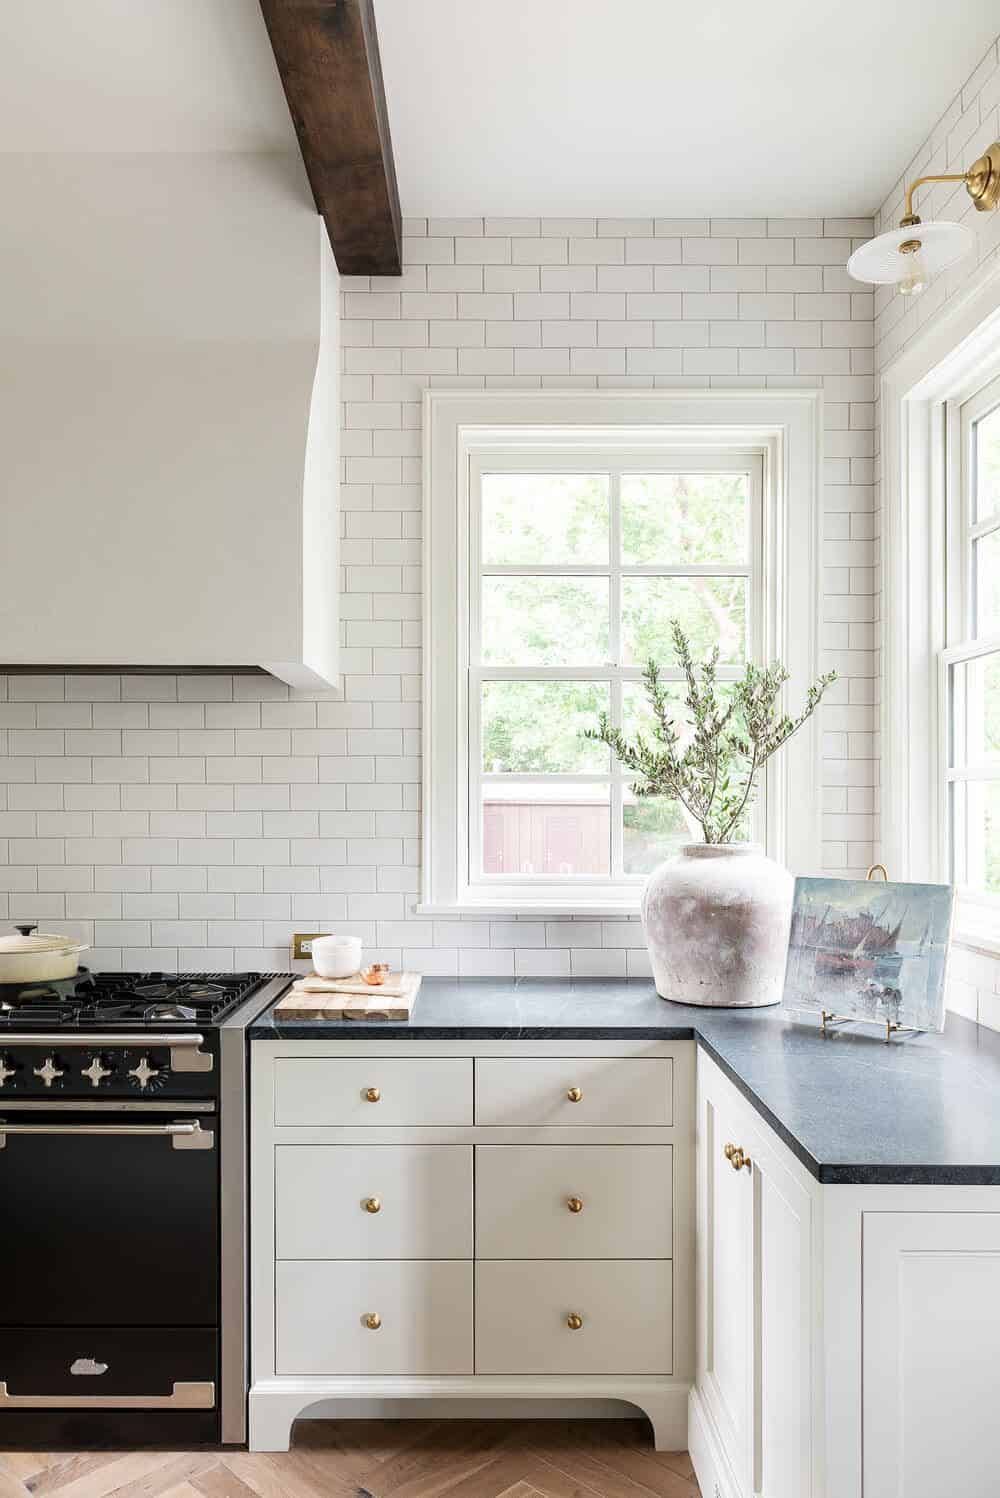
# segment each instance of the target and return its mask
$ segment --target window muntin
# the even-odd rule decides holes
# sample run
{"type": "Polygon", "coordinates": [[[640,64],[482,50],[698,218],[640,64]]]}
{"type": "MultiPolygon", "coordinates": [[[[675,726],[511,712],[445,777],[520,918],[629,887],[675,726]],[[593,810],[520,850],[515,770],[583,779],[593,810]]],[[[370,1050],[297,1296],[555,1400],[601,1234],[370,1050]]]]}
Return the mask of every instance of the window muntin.
{"type": "MultiPolygon", "coordinates": [[[[697,452],[628,456],[591,453],[530,454],[509,451],[475,454],[470,471],[469,714],[469,884],[474,885],[589,883],[639,885],[653,864],[694,835],[678,805],[661,798],[635,798],[629,779],[601,746],[579,739],[605,706],[614,725],[648,727],[648,711],[640,681],[643,665],[651,653],[663,664],[668,681],[680,684],[669,634],[669,619],[679,617],[698,656],[719,643],[721,681],[735,679],[747,658],[760,658],[763,636],[761,591],[763,458],[760,452],[697,452]]],[[[749,832],[760,835],[764,808],[757,806],[749,832]]]]}
{"type": "Polygon", "coordinates": [[[1000,907],[1000,381],[995,380],[961,404],[951,429],[961,449],[949,493],[949,558],[950,596],[948,640],[945,656],[947,825],[952,877],[967,900],[1000,907]]]}

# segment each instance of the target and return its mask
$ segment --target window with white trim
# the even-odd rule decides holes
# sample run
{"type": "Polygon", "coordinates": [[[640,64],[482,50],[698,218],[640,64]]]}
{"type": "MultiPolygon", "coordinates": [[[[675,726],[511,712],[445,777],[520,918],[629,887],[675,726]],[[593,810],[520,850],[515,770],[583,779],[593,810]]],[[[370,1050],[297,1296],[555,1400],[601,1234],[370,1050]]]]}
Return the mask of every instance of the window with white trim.
{"type": "Polygon", "coordinates": [[[949,412],[949,433],[959,449],[949,464],[947,642],[944,653],[946,721],[943,727],[947,791],[945,807],[953,879],[968,903],[1000,909],[1000,380],[994,380],[949,412]]]}
{"type": "MultiPolygon", "coordinates": [[[[737,678],[747,660],[761,657],[762,457],[759,452],[612,453],[582,448],[552,455],[514,449],[476,453],[470,472],[469,749],[470,885],[640,884],[653,866],[697,834],[677,801],[634,796],[628,776],[605,747],[584,737],[603,712],[628,734],[650,733],[651,718],[640,675],[650,656],[660,662],[684,722],[682,679],[671,644],[670,620],[678,619],[700,660],[718,647],[720,683],[737,678]]],[[[762,828],[764,808],[758,803],[751,820],[762,828]]]]}
{"type": "MultiPolygon", "coordinates": [[[[699,659],[719,645],[721,685],[738,676],[745,661],[781,658],[790,670],[789,702],[801,698],[817,672],[817,554],[821,397],[816,390],[744,390],[424,392],[424,725],[421,913],[608,914],[637,911],[646,873],[692,832],[676,804],[633,796],[629,780],[603,746],[583,736],[604,711],[628,733],[649,729],[649,711],[640,678],[647,658],[655,656],[681,701],[681,683],[670,636],[670,619],[680,620],[699,659]]],[[[819,866],[818,737],[811,722],[767,768],[746,832],[799,873],[819,866]]]]}

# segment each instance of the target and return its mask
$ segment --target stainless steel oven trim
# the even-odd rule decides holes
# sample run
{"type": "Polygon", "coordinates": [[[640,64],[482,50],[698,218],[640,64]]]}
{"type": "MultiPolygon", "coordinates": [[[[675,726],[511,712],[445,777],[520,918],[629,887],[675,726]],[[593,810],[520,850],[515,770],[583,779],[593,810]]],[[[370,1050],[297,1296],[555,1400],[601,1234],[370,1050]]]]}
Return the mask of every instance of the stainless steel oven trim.
{"type": "Polygon", "coordinates": [[[243,1445],[247,1435],[247,1392],[249,1384],[247,1287],[248,1281],[248,1067],[246,1027],[289,989],[295,974],[278,974],[220,1025],[220,1168],[221,1190],[220,1227],[221,1247],[220,1388],[221,1443],[243,1445]]]}
{"type": "Polygon", "coordinates": [[[211,1381],[173,1381],[171,1395],[75,1395],[16,1395],[9,1392],[6,1382],[0,1380],[0,1409],[186,1409],[212,1409],[215,1404],[215,1384],[211,1381]]]}
{"type": "Polygon", "coordinates": [[[90,1123],[76,1124],[10,1123],[0,1118],[0,1149],[7,1148],[7,1136],[71,1136],[112,1137],[122,1136],[161,1137],[169,1138],[173,1149],[185,1150],[210,1150],[214,1148],[215,1131],[203,1129],[199,1119],[158,1124],[125,1123],[121,1124],[90,1123]]]}
{"type": "Polygon", "coordinates": [[[218,1103],[214,1100],[183,1102],[164,1100],[131,1101],[110,1099],[102,1100],[65,1100],[51,1101],[43,1097],[31,1100],[0,1099],[0,1109],[4,1113],[16,1111],[47,1115],[55,1112],[82,1113],[152,1113],[156,1112],[177,1114],[188,1113],[211,1114],[217,1111],[218,1103]]]}
{"type": "Polygon", "coordinates": [[[204,1036],[200,1034],[161,1034],[150,1032],[131,1033],[113,1032],[66,1032],[57,1030],[42,1034],[3,1033],[0,1040],[4,1047],[27,1046],[53,1051],[71,1049],[88,1049],[139,1048],[145,1051],[155,1048],[169,1048],[171,1069],[180,1073],[196,1073],[211,1072],[214,1067],[214,1055],[209,1051],[203,1051],[204,1036]]]}

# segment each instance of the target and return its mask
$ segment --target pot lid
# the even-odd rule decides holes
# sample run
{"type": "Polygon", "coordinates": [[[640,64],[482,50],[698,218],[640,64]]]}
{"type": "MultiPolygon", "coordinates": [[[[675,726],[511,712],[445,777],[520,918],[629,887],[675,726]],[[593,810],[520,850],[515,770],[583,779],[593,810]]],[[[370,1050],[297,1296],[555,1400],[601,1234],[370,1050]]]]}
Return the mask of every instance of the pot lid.
{"type": "Polygon", "coordinates": [[[0,956],[28,953],[65,953],[82,950],[80,943],[68,936],[59,934],[38,932],[36,926],[29,924],[23,924],[16,927],[15,932],[0,936],[0,956]]]}

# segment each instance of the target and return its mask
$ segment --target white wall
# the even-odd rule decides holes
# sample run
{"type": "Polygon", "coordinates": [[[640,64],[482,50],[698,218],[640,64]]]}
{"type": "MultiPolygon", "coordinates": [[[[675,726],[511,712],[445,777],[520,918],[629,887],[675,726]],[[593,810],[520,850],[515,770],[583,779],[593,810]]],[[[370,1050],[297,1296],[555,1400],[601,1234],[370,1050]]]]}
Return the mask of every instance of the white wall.
{"type": "MultiPolygon", "coordinates": [[[[967,223],[977,236],[977,251],[937,279],[916,300],[903,298],[891,287],[877,289],[875,299],[876,368],[880,373],[930,327],[940,312],[1000,258],[1000,213],[978,214],[962,183],[947,183],[920,189],[915,207],[923,219],[949,219],[967,223]]],[[[997,43],[993,43],[905,169],[875,218],[878,233],[895,227],[903,211],[903,196],[906,184],[923,174],[962,172],[994,141],[1000,137],[1000,70],[997,43]]],[[[949,967],[949,1007],[1000,1030],[1000,956],[973,946],[954,945],[949,967]]]]}
{"type": "Polygon", "coordinates": [[[867,220],[495,220],[407,222],[404,278],[343,281],[343,702],[297,694],[271,680],[251,677],[13,676],[3,683],[0,727],[0,914],[78,930],[96,945],[95,960],[106,965],[286,966],[290,930],[346,924],[387,958],[436,974],[626,975],[647,971],[637,921],[434,921],[409,914],[418,891],[420,742],[420,393],[423,386],[821,386],[825,393],[826,478],[821,609],[824,664],[842,673],[823,710],[823,784],[801,789],[824,800],[824,865],[830,872],[863,872],[873,856],[874,720],[873,304],[842,269],[852,246],[872,232],[867,220]]]}

